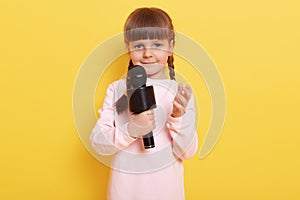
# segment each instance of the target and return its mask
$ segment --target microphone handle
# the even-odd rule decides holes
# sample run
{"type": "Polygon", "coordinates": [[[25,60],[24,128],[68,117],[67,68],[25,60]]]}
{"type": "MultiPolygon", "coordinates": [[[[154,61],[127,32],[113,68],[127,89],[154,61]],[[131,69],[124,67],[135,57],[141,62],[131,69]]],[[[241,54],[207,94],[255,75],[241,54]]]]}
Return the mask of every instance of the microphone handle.
{"type": "Polygon", "coordinates": [[[154,148],[155,146],[153,135],[152,131],[146,135],[143,136],[143,140],[144,146],[145,149],[154,148]]]}

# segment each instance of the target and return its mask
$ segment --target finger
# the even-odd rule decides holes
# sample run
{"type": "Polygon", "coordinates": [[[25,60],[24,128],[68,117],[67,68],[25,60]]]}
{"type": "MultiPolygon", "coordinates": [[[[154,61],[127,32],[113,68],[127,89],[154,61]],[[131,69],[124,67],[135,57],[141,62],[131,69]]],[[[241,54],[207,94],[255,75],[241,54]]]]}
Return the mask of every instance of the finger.
{"type": "Polygon", "coordinates": [[[178,85],[178,90],[182,90],[183,86],[182,82],[181,84],[180,82],[178,85]]]}
{"type": "Polygon", "coordinates": [[[142,113],[146,115],[150,115],[154,113],[154,111],[152,110],[147,110],[143,112],[142,113]]]}
{"type": "Polygon", "coordinates": [[[189,91],[185,89],[183,89],[180,94],[181,98],[182,96],[187,102],[189,100],[191,95],[189,91]]]}
{"type": "Polygon", "coordinates": [[[173,101],[173,105],[176,109],[180,110],[183,110],[184,108],[185,107],[181,104],[175,101],[174,103],[173,101]]]}
{"type": "Polygon", "coordinates": [[[180,92],[181,95],[184,96],[185,96],[186,93],[184,89],[183,88],[180,92]]]}
{"type": "Polygon", "coordinates": [[[183,88],[183,84],[181,83],[178,84],[177,94],[180,93],[178,94],[182,93],[183,88]]]}
{"type": "Polygon", "coordinates": [[[150,120],[154,120],[154,115],[148,115],[148,119],[150,120]]]}
{"type": "Polygon", "coordinates": [[[184,86],[180,83],[179,82],[177,94],[182,95],[180,96],[185,96],[187,91],[185,88],[185,86],[184,86]]]}
{"type": "Polygon", "coordinates": [[[183,87],[182,94],[187,100],[189,100],[191,96],[192,91],[190,86],[186,85],[188,86],[183,87]]]}
{"type": "Polygon", "coordinates": [[[153,110],[149,110],[149,112],[147,112],[147,116],[150,117],[154,117],[154,111],[153,110]]]}
{"type": "Polygon", "coordinates": [[[190,85],[186,85],[185,88],[186,92],[191,93],[192,93],[192,89],[190,85]]]}
{"type": "Polygon", "coordinates": [[[176,102],[174,102],[173,107],[173,116],[180,116],[184,114],[185,112],[185,108],[181,105],[176,102]]]}
{"type": "Polygon", "coordinates": [[[152,122],[152,126],[155,126],[156,125],[156,121],[154,119],[150,122],[152,122]]]}
{"type": "Polygon", "coordinates": [[[186,97],[179,94],[177,95],[176,96],[174,100],[176,102],[177,102],[183,106],[187,105],[187,101],[186,97]]]}
{"type": "Polygon", "coordinates": [[[144,127],[145,129],[150,130],[149,132],[155,128],[156,126],[155,120],[152,120],[148,125],[144,127]]]}

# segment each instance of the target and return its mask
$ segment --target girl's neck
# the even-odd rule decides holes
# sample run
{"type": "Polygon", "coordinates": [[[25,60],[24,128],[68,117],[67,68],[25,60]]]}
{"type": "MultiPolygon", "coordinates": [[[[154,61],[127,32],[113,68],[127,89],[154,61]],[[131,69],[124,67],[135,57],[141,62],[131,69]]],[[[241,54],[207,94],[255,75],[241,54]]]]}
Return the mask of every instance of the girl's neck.
{"type": "Polygon", "coordinates": [[[152,75],[146,77],[149,79],[153,79],[160,80],[166,79],[168,78],[164,75],[160,76],[150,76],[152,75]]]}

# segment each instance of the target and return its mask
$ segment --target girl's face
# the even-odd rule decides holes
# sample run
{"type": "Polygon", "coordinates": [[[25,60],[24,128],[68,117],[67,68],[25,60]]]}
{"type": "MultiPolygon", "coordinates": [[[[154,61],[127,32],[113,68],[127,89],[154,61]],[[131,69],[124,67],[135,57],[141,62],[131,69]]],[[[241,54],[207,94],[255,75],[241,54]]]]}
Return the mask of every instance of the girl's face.
{"type": "Polygon", "coordinates": [[[166,39],[161,40],[151,39],[147,39],[143,40],[140,40],[129,42],[128,47],[130,57],[134,65],[140,65],[144,67],[147,74],[148,78],[158,79],[162,79],[166,78],[164,71],[164,69],[168,59],[169,58],[167,57],[172,55],[173,46],[173,42],[172,41],[170,42],[166,39]]]}

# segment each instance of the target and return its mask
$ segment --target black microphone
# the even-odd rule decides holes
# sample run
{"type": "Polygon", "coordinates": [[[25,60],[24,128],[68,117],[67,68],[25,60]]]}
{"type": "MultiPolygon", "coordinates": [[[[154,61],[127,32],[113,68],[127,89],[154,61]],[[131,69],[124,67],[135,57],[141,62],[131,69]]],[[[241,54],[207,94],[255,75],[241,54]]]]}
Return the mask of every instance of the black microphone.
{"type": "MultiPolygon", "coordinates": [[[[131,66],[128,71],[127,76],[126,85],[127,83],[127,94],[129,101],[129,110],[134,114],[138,114],[145,111],[155,108],[156,108],[156,104],[153,86],[146,86],[147,78],[146,72],[144,68],[141,66],[137,65],[135,66],[131,66]]],[[[144,136],[143,137],[144,148],[147,149],[152,148],[156,147],[155,146],[152,130],[151,132],[144,136]]]]}

